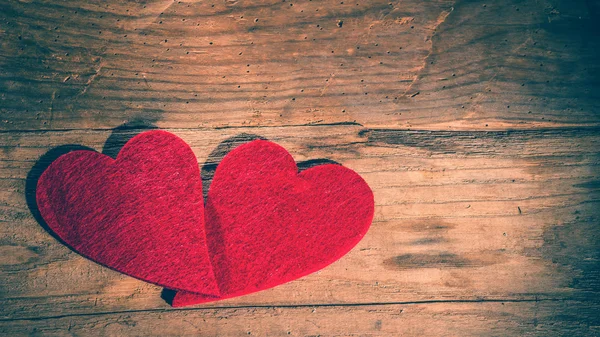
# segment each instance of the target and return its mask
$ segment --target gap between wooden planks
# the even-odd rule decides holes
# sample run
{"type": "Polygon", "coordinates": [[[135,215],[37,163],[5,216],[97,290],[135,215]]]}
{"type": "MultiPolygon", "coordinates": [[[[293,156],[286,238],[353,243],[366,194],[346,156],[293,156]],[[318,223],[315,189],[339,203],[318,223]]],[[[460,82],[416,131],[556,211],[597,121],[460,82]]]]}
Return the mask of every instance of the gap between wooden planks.
{"type": "Polygon", "coordinates": [[[58,317],[51,319],[16,320],[4,323],[5,332],[17,331],[30,334],[55,335],[91,335],[96,336],[117,335],[166,335],[239,336],[243,335],[266,336],[379,336],[383,335],[452,336],[560,335],[589,336],[598,331],[596,327],[588,328],[583,322],[593,322],[598,308],[588,302],[564,301],[550,303],[539,302],[463,303],[435,303],[410,305],[394,304],[383,306],[325,307],[313,306],[281,307],[223,308],[185,309],[170,311],[126,312],[58,317]]]}

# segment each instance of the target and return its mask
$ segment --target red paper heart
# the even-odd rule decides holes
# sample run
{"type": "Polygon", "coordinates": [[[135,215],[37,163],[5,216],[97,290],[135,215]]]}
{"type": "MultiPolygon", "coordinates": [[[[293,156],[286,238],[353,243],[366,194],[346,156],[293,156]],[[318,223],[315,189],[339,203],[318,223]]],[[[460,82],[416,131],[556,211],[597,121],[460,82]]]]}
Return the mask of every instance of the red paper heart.
{"type": "MultiPolygon", "coordinates": [[[[290,281],[324,268],[344,255],[361,240],[369,228],[374,212],[373,194],[366,182],[355,172],[340,165],[330,164],[314,167],[299,173],[294,159],[283,147],[267,141],[257,140],[238,147],[225,156],[218,166],[209,190],[206,205],[205,221],[211,260],[221,295],[219,299],[229,298],[273,287],[290,281]]],[[[176,307],[212,301],[214,297],[186,292],[177,292],[172,305],[176,307]]]]}
{"type": "Polygon", "coordinates": [[[93,151],[75,151],[62,156],[52,163],[39,179],[36,198],[40,213],[49,226],[67,245],[88,258],[113,269],[142,280],[173,289],[197,292],[210,296],[219,296],[218,288],[210,263],[203,223],[203,203],[201,179],[196,157],[185,142],[172,134],[162,131],[151,131],[136,136],[123,147],[116,160],[93,151]]]}

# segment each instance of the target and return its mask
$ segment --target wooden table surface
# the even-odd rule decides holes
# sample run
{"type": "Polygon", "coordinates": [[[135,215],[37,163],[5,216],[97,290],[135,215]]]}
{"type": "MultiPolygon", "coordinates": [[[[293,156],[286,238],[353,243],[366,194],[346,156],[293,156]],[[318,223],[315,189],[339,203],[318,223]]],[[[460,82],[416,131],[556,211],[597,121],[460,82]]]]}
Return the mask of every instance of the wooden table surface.
{"type": "Polygon", "coordinates": [[[0,10],[0,335],[42,335],[363,336],[600,336],[600,3],[593,0],[365,0],[202,0],[162,1],[2,0],[0,10]],[[34,196],[36,182],[42,170],[61,153],[83,146],[114,156],[128,138],[153,126],[171,131],[191,144],[207,182],[226,149],[260,135],[286,147],[298,162],[331,159],[359,172],[374,190],[376,206],[373,224],[363,241],[345,257],[317,273],[267,291],[205,305],[173,309],[161,297],[162,289],[117,273],[85,259],[58,242],[40,224],[34,196]]]}

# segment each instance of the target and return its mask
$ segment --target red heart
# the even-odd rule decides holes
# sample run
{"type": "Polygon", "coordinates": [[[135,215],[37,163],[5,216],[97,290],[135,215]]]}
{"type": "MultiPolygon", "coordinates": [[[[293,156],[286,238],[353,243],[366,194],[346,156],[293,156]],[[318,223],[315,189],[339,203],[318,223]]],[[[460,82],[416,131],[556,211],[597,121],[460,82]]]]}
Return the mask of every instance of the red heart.
{"type": "MultiPolygon", "coordinates": [[[[292,156],[283,147],[267,141],[257,140],[238,147],[225,156],[218,166],[208,193],[206,204],[205,222],[211,259],[221,295],[220,299],[233,297],[273,287],[301,277],[321,269],[339,259],[358,243],[368,230],[374,213],[373,194],[366,182],[355,172],[340,165],[330,164],[310,168],[300,173],[292,156]]],[[[177,307],[216,300],[214,297],[186,292],[177,292],[172,305],[177,307]]]]}
{"type": "Polygon", "coordinates": [[[373,195],[369,187],[358,174],[339,165],[321,165],[299,173],[292,157],[285,149],[271,142],[259,140],[242,145],[229,153],[218,166],[207,199],[207,212],[203,215],[202,190],[198,166],[192,150],[178,137],[163,131],[153,131],[138,135],[127,143],[116,159],[91,151],[74,151],[53,162],[40,178],[37,188],[37,201],[41,214],[51,229],[67,244],[83,255],[108,267],[140,279],[179,291],[173,303],[175,307],[237,296],[265,289],[296,279],[325,267],[341,257],[360,241],[370,226],[374,209],[373,195]]]}
{"type": "Polygon", "coordinates": [[[51,229],[68,245],[81,254],[103,265],[139,279],[169,288],[196,292],[212,296],[220,295],[210,262],[203,223],[203,201],[200,174],[195,155],[183,140],[165,131],[151,131],[136,136],[123,147],[116,160],[93,151],[75,151],[62,156],[52,163],[39,179],[36,198],[40,213],[51,229]]]}

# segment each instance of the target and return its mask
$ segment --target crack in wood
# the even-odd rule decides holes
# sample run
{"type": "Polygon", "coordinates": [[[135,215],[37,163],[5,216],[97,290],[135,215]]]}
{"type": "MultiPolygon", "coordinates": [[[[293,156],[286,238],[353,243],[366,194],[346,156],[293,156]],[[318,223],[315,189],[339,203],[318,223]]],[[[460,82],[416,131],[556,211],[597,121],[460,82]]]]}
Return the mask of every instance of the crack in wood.
{"type": "Polygon", "coordinates": [[[50,316],[11,318],[0,319],[0,322],[29,321],[34,321],[58,319],[73,317],[80,317],[127,314],[136,313],[156,313],[179,312],[202,311],[231,309],[252,309],[275,308],[282,309],[340,307],[358,307],[381,306],[412,305],[421,305],[446,303],[450,304],[471,303],[502,303],[555,302],[573,301],[572,299],[566,298],[536,298],[526,298],[520,299],[516,298],[494,299],[488,299],[482,298],[478,299],[446,300],[398,301],[400,302],[379,302],[357,303],[321,303],[307,304],[285,305],[247,305],[225,306],[190,308],[162,309],[158,308],[154,309],[125,310],[88,313],[79,313],[50,316]]]}

